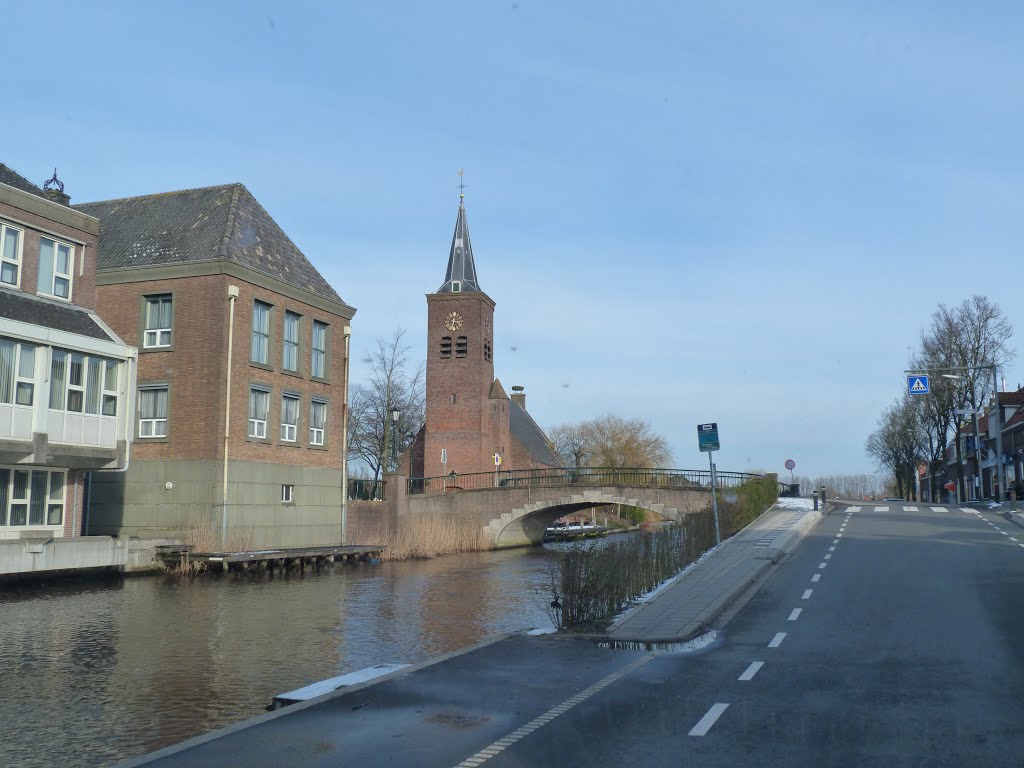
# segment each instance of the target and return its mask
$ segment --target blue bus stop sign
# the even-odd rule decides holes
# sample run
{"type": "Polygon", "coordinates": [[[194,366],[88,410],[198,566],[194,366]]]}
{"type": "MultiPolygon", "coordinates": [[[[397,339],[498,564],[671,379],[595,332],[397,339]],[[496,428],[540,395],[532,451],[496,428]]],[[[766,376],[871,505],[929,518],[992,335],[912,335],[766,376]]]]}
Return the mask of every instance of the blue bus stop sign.
{"type": "Polygon", "coordinates": [[[907,376],[907,387],[909,395],[929,394],[929,376],[926,374],[914,374],[907,376]]]}
{"type": "Polygon", "coordinates": [[[720,450],[720,446],[717,423],[710,423],[708,424],[701,424],[697,426],[699,450],[703,452],[708,452],[720,450]]]}

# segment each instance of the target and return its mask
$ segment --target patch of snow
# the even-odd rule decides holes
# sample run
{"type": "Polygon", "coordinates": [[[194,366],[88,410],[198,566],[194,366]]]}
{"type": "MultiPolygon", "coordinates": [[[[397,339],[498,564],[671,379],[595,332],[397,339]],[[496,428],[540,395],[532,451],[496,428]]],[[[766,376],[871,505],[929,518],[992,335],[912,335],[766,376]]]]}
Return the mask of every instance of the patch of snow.
{"type": "Polygon", "coordinates": [[[813,510],[813,499],[783,497],[778,499],[775,505],[778,509],[801,510],[813,510]]]}
{"type": "Polygon", "coordinates": [[[552,626],[547,628],[538,628],[532,629],[527,632],[527,635],[532,636],[537,636],[555,633],[557,631],[555,627],[552,626]]]}

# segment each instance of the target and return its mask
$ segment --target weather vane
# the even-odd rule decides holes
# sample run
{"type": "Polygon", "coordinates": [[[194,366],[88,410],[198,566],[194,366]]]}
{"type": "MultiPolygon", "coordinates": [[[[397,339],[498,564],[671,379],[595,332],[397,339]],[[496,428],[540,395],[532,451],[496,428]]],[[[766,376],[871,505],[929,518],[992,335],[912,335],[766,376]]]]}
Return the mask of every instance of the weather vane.
{"type": "Polygon", "coordinates": [[[459,168],[458,175],[460,179],[459,190],[460,188],[460,200],[464,199],[464,195],[463,191],[465,186],[463,181],[464,173],[464,169],[459,168]]]}

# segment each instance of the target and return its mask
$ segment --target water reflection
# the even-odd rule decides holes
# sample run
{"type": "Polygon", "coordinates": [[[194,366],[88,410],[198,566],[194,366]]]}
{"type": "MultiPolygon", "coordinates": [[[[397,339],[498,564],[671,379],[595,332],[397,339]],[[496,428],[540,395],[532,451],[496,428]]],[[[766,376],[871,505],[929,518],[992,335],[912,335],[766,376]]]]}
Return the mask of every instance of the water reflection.
{"type": "Polygon", "coordinates": [[[0,766],[103,765],[168,745],[261,712],[275,694],[382,662],[415,662],[469,645],[497,633],[550,625],[545,611],[551,550],[530,549],[460,555],[435,560],[338,567],[319,573],[278,577],[135,578],[114,582],[46,586],[0,594],[0,766]]]}

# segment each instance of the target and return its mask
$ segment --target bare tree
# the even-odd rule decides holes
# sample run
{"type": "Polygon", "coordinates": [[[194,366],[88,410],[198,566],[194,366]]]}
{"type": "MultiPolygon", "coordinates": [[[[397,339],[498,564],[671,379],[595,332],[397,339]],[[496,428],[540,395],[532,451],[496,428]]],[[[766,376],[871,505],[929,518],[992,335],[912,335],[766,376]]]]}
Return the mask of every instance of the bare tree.
{"type": "Polygon", "coordinates": [[[424,371],[422,363],[410,372],[409,367],[409,346],[404,343],[405,331],[398,327],[389,338],[378,338],[376,350],[366,356],[362,361],[370,366],[369,380],[364,384],[354,384],[350,393],[349,444],[349,459],[362,462],[368,469],[373,481],[379,481],[388,464],[392,446],[391,441],[396,438],[395,452],[400,453],[407,448],[425,421],[425,390],[424,371]],[[391,424],[391,413],[395,408],[400,412],[400,418],[394,431],[391,424]]]}
{"type": "Polygon", "coordinates": [[[884,411],[879,420],[877,429],[867,438],[865,445],[866,453],[877,461],[878,465],[891,473],[899,496],[906,498],[914,491],[914,478],[919,460],[922,454],[923,432],[918,411],[920,406],[913,396],[905,394],[902,398],[884,411]]]}
{"type": "Polygon", "coordinates": [[[590,444],[588,432],[584,424],[576,424],[567,422],[551,428],[548,433],[554,445],[555,450],[565,466],[571,466],[577,468],[585,466],[590,450],[590,444]]]}
{"type": "Polygon", "coordinates": [[[921,350],[912,364],[919,369],[954,369],[932,376],[929,395],[923,397],[920,415],[924,432],[931,477],[931,498],[938,498],[938,469],[945,460],[945,451],[951,437],[954,441],[959,487],[965,489],[964,460],[959,434],[971,420],[970,411],[978,412],[991,395],[992,375],[989,366],[1002,366],[1014,357],[1010,343],[1014,330],[999,307],[984,296],[974,295],[952,309],[942,305],[933,313],[931,325],[921,336],[921,350]]]}
{"type": "Polygon", "coordinates": [[[586,422],[582,426],[586,433],[589,446],[589,458],[594,466],[615,467],[665,467],[672,461],[666,438],[654,433],[649,423],[641,418],[626,419],[611,414],[586,422]]]}

